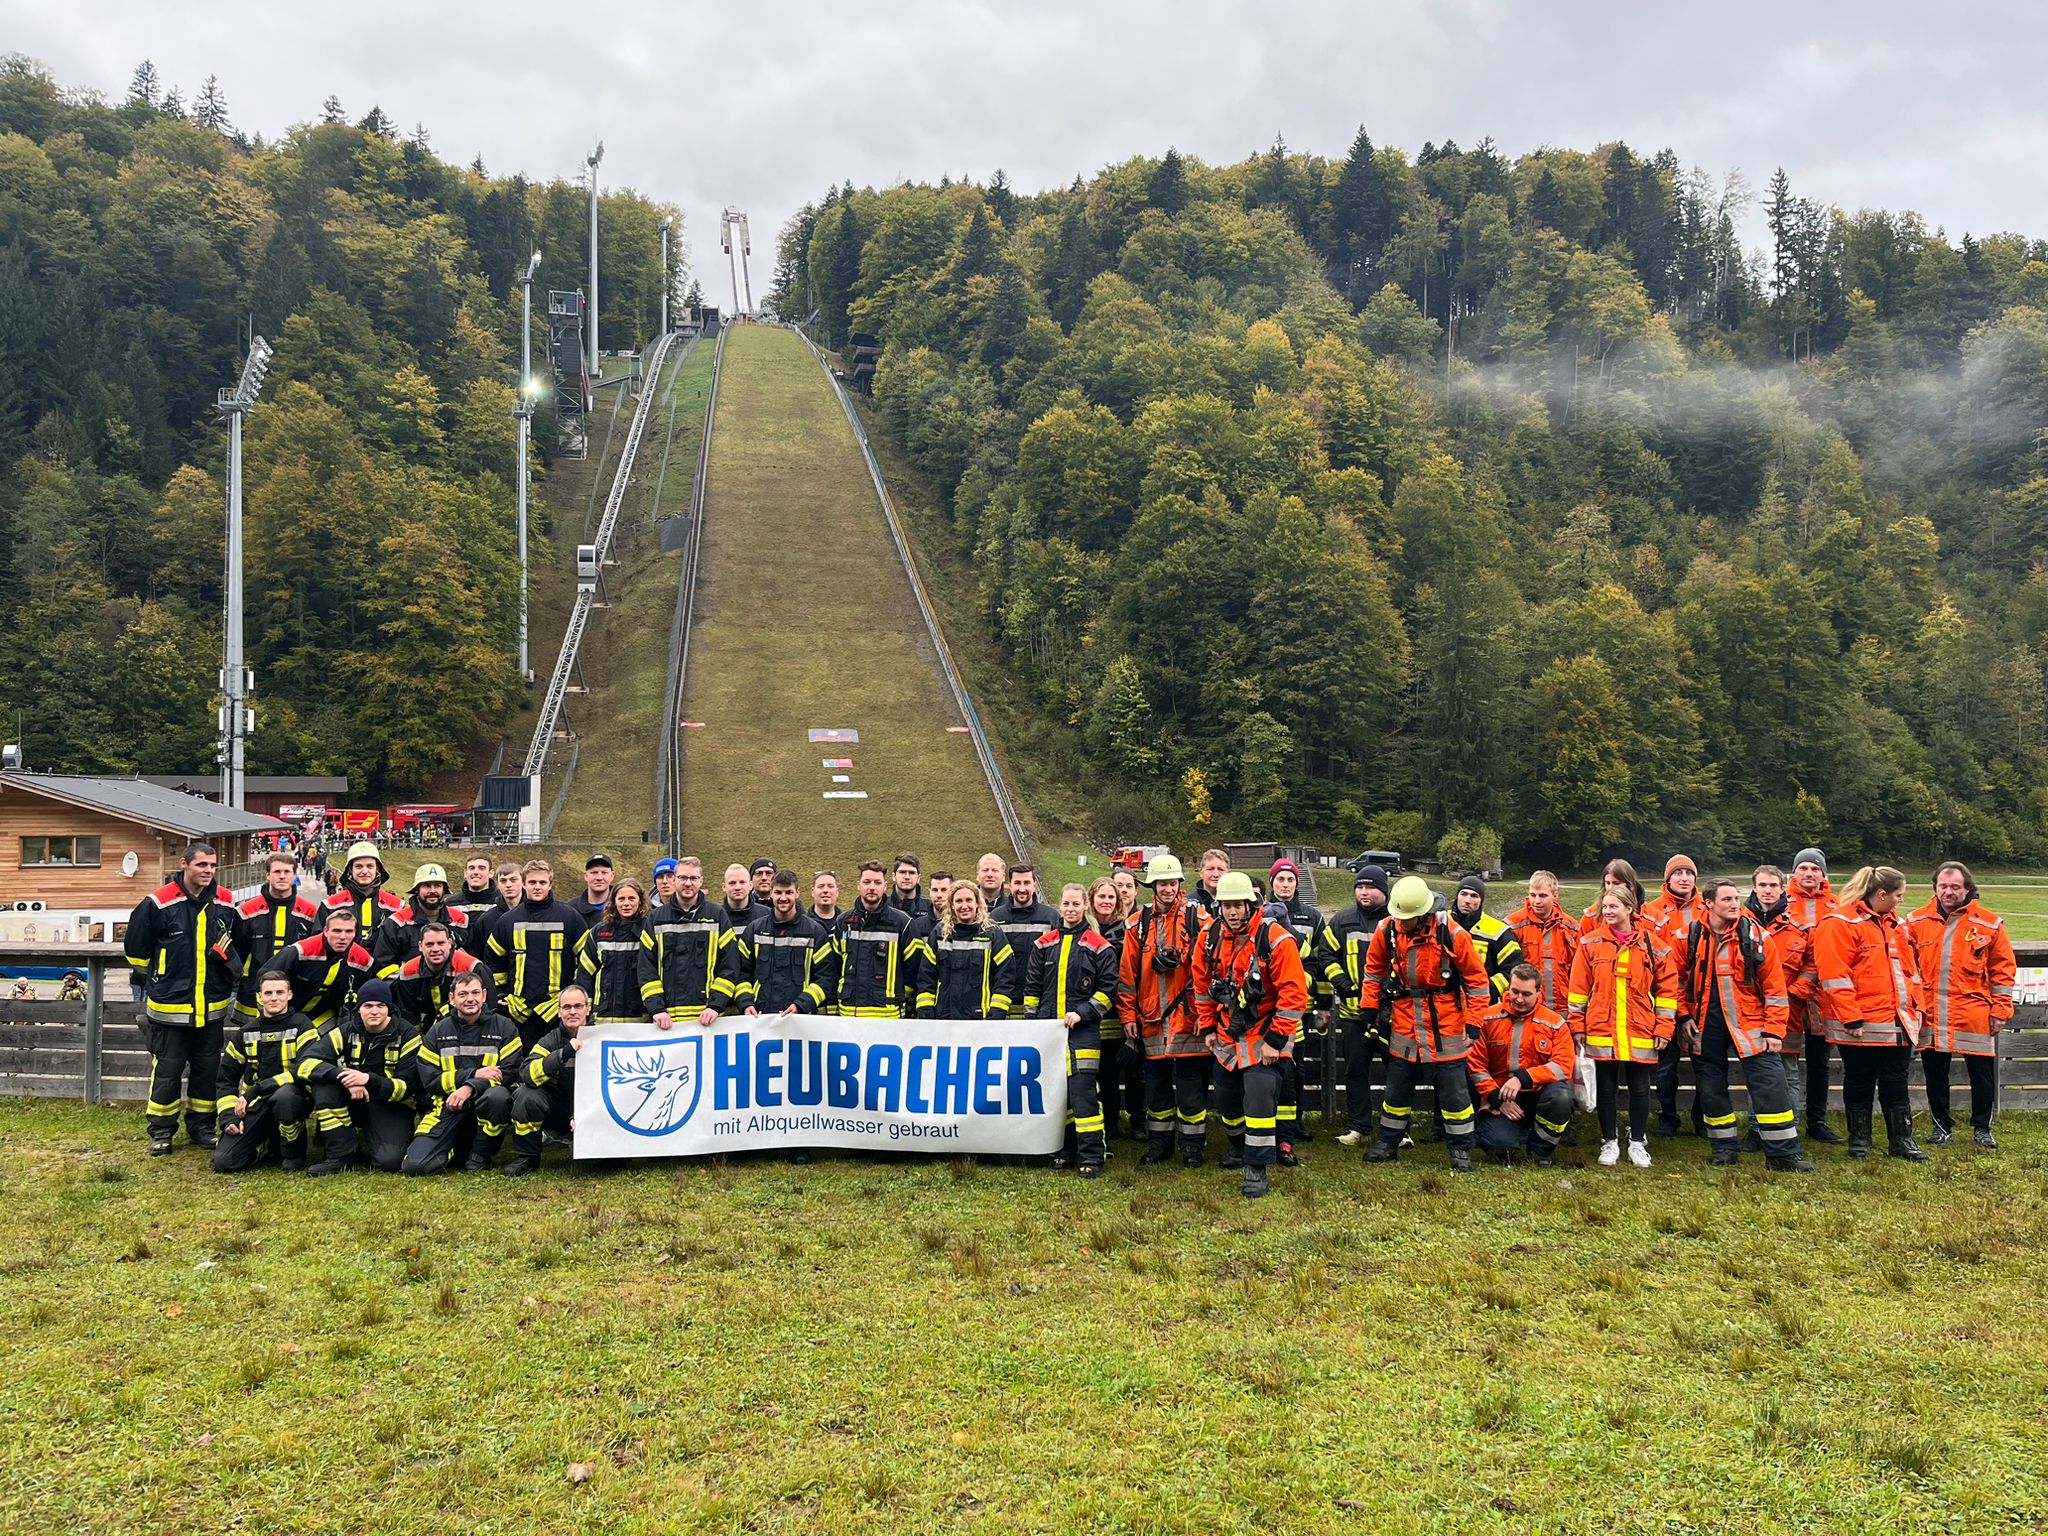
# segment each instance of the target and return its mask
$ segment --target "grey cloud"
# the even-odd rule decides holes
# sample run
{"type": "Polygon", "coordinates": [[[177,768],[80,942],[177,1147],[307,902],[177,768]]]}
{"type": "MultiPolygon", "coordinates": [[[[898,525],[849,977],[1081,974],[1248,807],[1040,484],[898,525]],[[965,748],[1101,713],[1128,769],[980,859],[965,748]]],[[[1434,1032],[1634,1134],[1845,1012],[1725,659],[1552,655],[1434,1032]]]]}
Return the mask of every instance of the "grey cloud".
{"type": "Polygon", "coordinates": [[[442,154],[540,178],[573,175],[595,137],[606,140],[605,179],[681,204],[706,288],[724,290],[716,220],[727,202],[750,211],[761,287],[779,223],[830,185],[1007,172],[1020,189],[1047,187],[1170,143],[1211,163],[1241,159],[1283,133],[1292,147],[1339,157],[1362,120],[1377,142],[1416,151],[1425,140],[1493,138],[1506,153],[1624,139],[1644,154],[1670,146],[1685,165],[1741,170],[1757,188],[1783,163],[1797,193],[1850,207],[1912,208],[1948,230],[2040,232],[2048,196],[2048,125],[2037,105],[2048,27],[2023,0],[1980,0],[1965,17],[1918,4],[1728,0],[1716,6],[1663,7],[1590,0],[1536,6],[1505,0],[1406,0],[1369,7],[1334,0],[961,3],[625,4],[589,15],[532,0],[334,7],[84,0],[56,7],[1,0],[9,46],[44,60],[65,83],[118,95],[145,54],[190,95],[209,71],[220,75],[238,124],[271,135],[314,116],[331,91],[357,116],[374,101],[403,126],[424,121],[442,154]]]}

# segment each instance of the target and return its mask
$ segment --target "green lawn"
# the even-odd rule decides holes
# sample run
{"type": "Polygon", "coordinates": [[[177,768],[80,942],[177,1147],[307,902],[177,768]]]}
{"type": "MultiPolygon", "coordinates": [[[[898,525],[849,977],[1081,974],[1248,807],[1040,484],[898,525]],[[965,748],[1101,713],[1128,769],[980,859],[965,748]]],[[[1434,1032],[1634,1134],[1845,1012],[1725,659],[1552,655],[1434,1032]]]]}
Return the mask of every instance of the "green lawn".
{"type": "Polygon", "coordinates": [[[691,646],[684,718],[705,724],[683,733],[683,843],[710,866],[766,854],[801,873],[834,866],[850,901],[852,868],[861,859],[917,849],[931,867],[969,868],[980,852],[1005,849],[1002,827],[969,737],[947,731],[958,720],[853,436],[824,374],[794,332],[741,325],[729,333],[713,438],[698,608],[691,646]],[[812,726],[857,729],[860,742],[844,748],[807,741],[812,726]],[[850,783],[835,786],[823,758],[851,757],[850,783]],[[868,800],[825,800],[830,790],[866,791],[868,800]]]}
{"type": "Polygon", "coordinates": [[[2001,1155],[1949,1148],[1927,1169],[1828,1156],[1814,1179],[1708,1172],[1699,1141],[1659,1142],[1656,1169],[1492,1170],[1452,1179],[1434,1148],[1376,1170],[1318,1140],[1265,1203],[1242,1202],[1225,1173],[1135,1169],[1126,1146],[1102,1183],[971,1161],[661,1163],[533,1178],[214,1177],[192,1151],[151,1163],[134,1109],[0,1105],[0,1340],[6,1351],[0,1525],[19,1531],[1007,1531],[1273,1533],[1412,1531],[1958,1531],[2039,1529],[2048,1511],[2040,1432],[2048,1319],[2040,1292],[2048,1123],[2008,1116],[2001,1155]]]}

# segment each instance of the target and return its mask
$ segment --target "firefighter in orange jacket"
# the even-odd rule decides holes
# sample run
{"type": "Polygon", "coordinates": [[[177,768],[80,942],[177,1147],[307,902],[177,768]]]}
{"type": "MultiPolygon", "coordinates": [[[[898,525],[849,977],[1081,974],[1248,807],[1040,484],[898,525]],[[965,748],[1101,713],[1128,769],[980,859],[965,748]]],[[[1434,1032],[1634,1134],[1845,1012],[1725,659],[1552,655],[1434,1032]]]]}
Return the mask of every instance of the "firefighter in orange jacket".
{"type": "Polygon", "coordinates": [[[1541,1000],[1541,973],[1526,959],[1509,967],[1504,998],[1485,1014],[1469,1057],[1473,1091],[1477,1099],[1476,1138],[1480,1149],[1494,1161],[1505,1163],[1518,1151],[1531,1150],[1538,1166],[1551,1166],[1557,1144],[1568,1127],[1572,1111],[1573,1043],[1565,1020],[1541,1000]]]}
{"type": "Polygon", "coordinates": [[[1921,979],[1926,1016],[1921,1056],[1932,1125],[1930,1142],[1946,1145],[1953,1137],[1950,1084],[1950,1056],[1960,1054],[1967,1066],[1971,1087],[1971,1114],[1975,1143],[1988,1150],[1997,1147],[1991,1124],[1996,1109],[1998,1033],[2014,1013],[2016,964],[2013,947],[2000,917],[1981,906],[1973,876],[1965,865],[1951,860],[1936,869],[1933,900],[1914,912],[1907,925],[1921,979]]]}
{"type": "Polygon", "coordinates": [[[1250,876],[1235,870],[1221,876],[1217,888],[1217,912],[1195,954],[1192,980],[1198,1026],[1218,1063],[1217,1100],[1234,1149],[1222,1166],[1243,1168],[1241,1189],[1246,1198],[1260,1198],[1269,1192],[1269,1170],[1278,1157],[1279,1063],[1292,1051],[1311,1000],[1306,975],[1292,931],[1261,913],[1250,876]]]}
{"type": "Polygon", "coordinates": [[[1390,916],[1376,928],[1367,951],[1360,1010],[1367,1015],[1388,1002],[1390,1033],[1379,1133],[1365,1160],[1374,1163],[1394,1161],[1409,1126],[1415,1087],[1426,1076],[1433,1079],[1451,1167],[1457,1172],[1470,1172],[1474,1109],[1467,1067],[1472,1038],[1491,1003],[1491,983],[1468,932],[1435,912],[1432,891],[1419,876],[1406,876],[1395,883],[1389,902],[1390,916]]]}
{"type": "Polygon", "coordinates": [[[1670,951],[1646,925],[1639,923],[1634,892],[1625,885],[1608,884],[1600,898],[1598,924],[1582,935],[1568,996],[1570,1022],[1576,1050],[1596,1062],[1597,1112],[1603,1137],[1598,1164],[1612,1167],[1620,1161],[1618,1094],[1625,1085],[1630,1105],[1628,1157],[1633,1167],[1651,1167],[1648,1139],[1651,1078],[1660,1052],[1676,1031],[1676,975],[1670,951]]]}
{"type": "Polygon", "coordinates": [[[1210,1055],[1200,1036],[1193,992],[1193,965],[1207,922],[1199,907],[1185,896],[1181,861],[1169,854],[1151,858],[1144,875],[1153,899],[1127,922],[1123,939],[1117,1000],[1126,1040],[1138,1044],[1144,1056],[1147,1149],[1140,1161],[1147,1165],[1165,1161],[1172,1154],[1176,1128],[1184,1167],[1203,1165],[1210,1055]]]}
{"type": "Polygon", "coordinates": [[[1785,1078],[1781,1051],[1789,1014],[1789,996],[1782,966],[1763,929],[1744,912],[1741,892],[1733,880],[1717,880],[1711,888],[1706,922],[1689,922],[1680,941],[1679,1012],[1685,1025],[1681,1038],[1695,1057],[1696,1097],[1704,1117],[1714,1166],[1733,1166],[1739,1159],[1739,1121],[1728,1089],[1731,1050],[1741,1064],[1744,1082],[1769,1166],[1773,1171],[1815,1172],[1815,1165],[1800,1151],[1796,1104],[1785,1078]]]}
{"type": "Polygon", "coordinates": [[[1524,902],[1504,919],[1514,929],[1523,957],[1538,969],[1542,1006],[1562,1015],[1566,1008],[1572,961],[1578,946],[1578,929],[1566,916],[1559,899],[1559,881],[1554,873],[1539,869],[1530,875],[1524,902]]]}
{"type": "MultiPolygon", "coordinates": [[[[1638,919],[1675,953],[1691,922],[1706,922],[1706,905],[1700,897],[1697,866],[1690,856],[1676,853],[1667,860],[1660,893],[1642,905],[1638,919]]],[[[1685,1053],[1685,1041],[1675,1036],[1661,1052],[1654,1079],[1658,1110],[1658,1130],[1660,1135],[1675,1136],[1681,1128],[1678,1103],[1680,1057],[1685,1053]]],[[[1699,1094],[1696,1087],[1691,1107],[1695,1134],[1707,1133],[1699,1094]]]]}
{"type": "MultiPolygon", "coordinates": [[[[1838,1144],[1846,1139],[1826,1122],[1826,1107],[1830,1075],[1828,1061],[1830,1045],[1821,1010],[1816,979],[1809,1002],[1803,1005],[1795,998],[1793,1007],[1804,1015],[1805,1045],[1801,1060],[1805,1113],[1805,1138],[1810,1142],[1838,1144]]],[[[1822,919],[1838,905],[1829,880],[1825,855],[1819,848],[1807,847],[1795,854],[1792,881],[1786,897],[1788,915],[1807,935],[1810,971],[1814,937],[1822,919]]]]}
{"type": "Polygon", "coordinates": [[[1920,1033],[1919,986],[1913,948],[1897,912],[1906,877],[1894,868],[1864,866],[1844,886],[1837,909],[1825,915],[1815,933],[1814,960],[1828,1041],[1841,1049],[1844,1070],[1843,1091],[1849,1126],[1849,1156],[1866,1159],[1873,1152],[1873,1091],[1885,1115],[1889,1155],[1912,1163],[1929,1160],[1912,1138],[1908,1083],[1910,1059],[1920,1033]]]}

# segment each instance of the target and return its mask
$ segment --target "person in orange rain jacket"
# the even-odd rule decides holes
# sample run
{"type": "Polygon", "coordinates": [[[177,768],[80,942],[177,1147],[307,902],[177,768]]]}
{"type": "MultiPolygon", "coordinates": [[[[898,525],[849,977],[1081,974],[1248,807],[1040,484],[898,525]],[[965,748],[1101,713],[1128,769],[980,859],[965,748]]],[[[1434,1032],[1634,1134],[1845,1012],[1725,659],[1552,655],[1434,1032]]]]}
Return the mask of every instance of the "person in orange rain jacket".
{"type": "Polygon", "coordinates": [[[1480,1148],[1491,1160],[1505,1164],[1517,1151],[1531,1151],[1538,1166],[1551,1166],[1557,1144],[1568,1127],[1573,1107],[1571,1084],[1574,1062],[1573,1039],[1563,1017],[1542,1002],[1540,972],[1526,959],[1509,967],[1507,989],[1500,1003],[1487,1011],[1470,1049],[1469,1068],[1477,1103],[1476,1138],[1480,1148]]]}
{"type": "Polygon", "coordinates": [[[1593,903],[1586,908],[1578,925],[1581,936],[1589,932],[1601,923],[1601,898],[1608,889],[1621,888],[1629,890],[1632,894],[1634,911],[1640,912],[1646,901],[1645,891],[1633,865],[1627,860],[1618,858],[1610,861],[1603,869],[1601,891],[1593,903]]]}
{"type": "MultiPolygon", "coordinates": [[[[1801,1065],[1805,1105],[1805,1137],[1810,1142],[1840,1144],[1846,1138],[1827,1123],[1826,1112],[1830,1076],[1829,1065],[1830,1042],[1822,1020],[1816,981],[1810,1002],[1803,1006],[1795,999],[1794,1010],[1804,1015],[1805,1045],[1801,1065]]],[[[1822,919],[1837,907],[1823,851],[1809,846],[1795,854],[1791,885],[1787,895],[1787,913],[1808,936],[1808,963],[1811,970],[1812,939],[1822,919]]]]}
{"type": "Polygon", "coordinates": [[[1950,860],[1936,869],[1933,899],[1913,913],[1907,925],[1920,975],[1926,1018],[1921,1057],[1932,1124],[1930,1142],[1947,1145],[1953,1135],[1949,1079],[1951,1056],[1962,1055],[1971,1085],[1971,1114],[1975,1143],[1989,1151],[1997,1147],[1991,1124],[1996,1110],[1998,1033],[2014,1013],[2016,964],[2013,947],[2001,918],[1981,905],[1974,879],[1966,865],[1950,860]]]}
{"type": "Polygon", "coordinates": [[[1783,968],[1762,927],[1744,911],[1742,892],[1733,880],[1712,882],[1705,922],[1689,921],[1678,946],[1681,1038],[1695,1056],[1696,1096],[1704,1116],[1712,1166],[1733,1166],[1739,1159],[1738,1118],[1728,1089],[1731,1052],[1738,1061],[1770,1170],[1809,1173],[1817,1170],[1799,1147],[1796,1103],[1785,1080],[1782,1051],[1789,1014],[1789,996],[1783,968]]]}
{"type": "Polygon", "coordinates": [[[1638,919],[1633,890],[1611,884],[1600,897],[1600,924],[1581,938],[1568,995],[1569,1019],[1576,1049],[1596,1063],[1597,1111],[1604,1141],[1598,1159],[1601,1166],[1614,1166],[1620,1159],[1617,1095],[1625,1079],[1630,1105],[1628,1158],[1635,1167],[1652,1166],[1648,1147],[1650,1086],[1659,1051],[1675,1034],[1677,980],[1672,952],[1638,919]]]}
{"type": "Polygon", "coordinates": [[[1432,891],[1419,876],[1405,876],[1393,885],[1388,916],[1379,923],[1368,946],[1360,1006],[1366,1016],[1389,1004],[1387,1071],[1378,1135],[1365,1160],[1374,1163],[1394,1161],[1409,1125],[1415,1088],[1424,1076],[1432,1077],[1452,1170],[1470,1172],[1474,1114],[1468,1067],[1471,1040],[1491,1003],[1491,985],[1471,936],[1444,914],[1435,913],[1432,891]]]}
{"type": "Polygon", "coordinates": [[[1140,1161],[1147,1166],[1165,1161],[1172,1153],[1177,1124],[1183,1166],[1199,1168],[1204,1156],[1210,1055],[1199,1034],[1193,991],[1193,963],[1207,920],[1198,906],[1184,895],[1182,863],[1169,853],[1152,857],[1144,874],[1153,900],[1130,917],[1123,936],[1117,1004],[1126,1039],[1140,1046],[1144,1059],[1147,1148],[1140,1161]]]}
{"type": "Polygon", "coordinates": [[[1873,1091],[1884,1113],[1890,1156],[1913,1162],[1929,1160],[1912,1136],[1908,1083],[1910,1059],[1920,1033],[1919,983],[1913,948],[1897,910],[1906,885],[1903,873],[1887,866],[1864,866],[1843,887],[1836,910],[1825,915],[1815,932],[1814,962],[1827,1038],[1843,1052],[1843,1091],[1849,1126],[1849,1156],[1867,1159],[1873,1151],[1873,1091]]]}
{"type": "Polygon", "coordinates": [[[1578,932],[1561,907],[1557,875],[1545,870],[1536,870],[1529,878],[1525,901],[1505,918],[1514,930],[1524,958],[1538,970],[1542,1006],[1561,1014],[1566,1008],[1571,966],[1578,944],[1578,932]]]}
{"type": "Polygon", "coordinates": [[[1293,931],[1260,912],[1257,894],[1248,875],[1235,870],[1224,874],[1217,883],[1217,912],[1195,954],[1193,984],[1198,1025],[1218,1063],[1217,1101],[1234,1149],[1222,1166],[1243,1168],[1241,1191],[1246,1198],[1261,1198],[1269,1192],[1269,1170],[1278,1156],[1279,1063],[1293,1050],[1311,999],[1307,979],[1293,931]]]}
{"type": "MultiPolygon", "coordinates": [[[[1818,1029],[1817,982],[1811,964],[1811,934],[1791,916],[1784,872],[1776,865],[1761,865],[1753,873],[1751,890],[1743,909],[1764,933],[1765,941],[1775,955],[1786,980],[1789,1003],[1788,1020],[1780,1055],[1793,1103],[1801,1103],[1803,1057],[1809,1047],[1808,1026],[1818,1029]]],[[[1752,1128],[1743,1150],[1762,1151],[1761,1139],[1752,1128]]]]}
{"type": "MultiPolygon", "coordinates": [[[[1671,856],[1665,867],[1662,890],[1640,908],[1639,920],[1675,951],[1689,923],[1706,921],[1706,907],[1698,893],[1698,870],[1693,858],[1682,853],[1671,856]]],[[[1680,1061],[1684,1051],[1683,1042],[1675,1038],[1661,1053],[1653,1081],[1658,1107],[1658,1134],[1665,1136],[1677,1135],[1681,1127],[1678,1105],[1680,1061]]],[[[1705,1135],[1707,1130],[1697,1088],[1693,1096],[1691,1115],[1695,1134],[1705,1135]]]]}

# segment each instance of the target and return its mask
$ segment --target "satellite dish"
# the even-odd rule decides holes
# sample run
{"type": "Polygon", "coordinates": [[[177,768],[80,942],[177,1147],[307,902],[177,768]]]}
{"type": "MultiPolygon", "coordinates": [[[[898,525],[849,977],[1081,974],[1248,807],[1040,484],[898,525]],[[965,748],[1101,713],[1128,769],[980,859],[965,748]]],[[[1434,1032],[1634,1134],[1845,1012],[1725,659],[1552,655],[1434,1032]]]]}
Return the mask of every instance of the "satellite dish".
{"type": "Polygon", "coordinates": [[[132,878],[138,873],[140,865],[139,855],[131,849],[123,856],[120,866],[121,874],[125,877],[132,878]]]}

